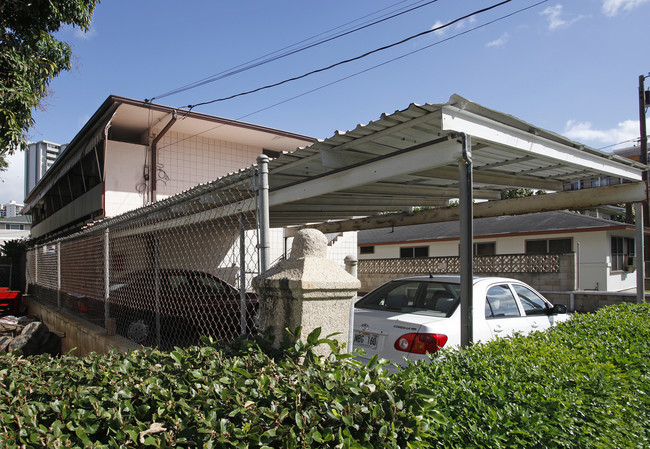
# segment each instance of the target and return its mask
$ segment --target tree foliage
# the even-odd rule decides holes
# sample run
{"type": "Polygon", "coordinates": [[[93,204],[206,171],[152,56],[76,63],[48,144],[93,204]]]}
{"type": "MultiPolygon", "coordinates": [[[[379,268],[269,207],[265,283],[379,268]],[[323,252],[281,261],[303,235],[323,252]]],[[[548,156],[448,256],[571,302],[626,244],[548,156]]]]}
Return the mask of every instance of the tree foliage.
{"type": "Polygon", "coordinates": [[[26,250],[27,246],[27,243],[25,239],[16,239],[14,240],[7,240],[0,244],[0,255],[4,255],[11,259],[17,260],[26,250]]]}
{"type": "Polygon", "coordinates": [[[547,193],[543,190],[536,190],[525,188],[517,188],[505,190],[501,192],[501,199],[521,198],[526,197],[537,195],[542,195],[547,193]]]}
{"type": "Polygon", "coordinates": [[[0,0],[0,172],[7,167],[6,156],[26,147],[26,133],[34,123],[33,110],[38,107],[48,91],[48,86],[52,79],[62,71],[71,69],[71,49],[67,43],[56,39],[53,34],[65,25],[73,25],[87,32],[91,23],[92,15],[98,0],[0,0]]]}

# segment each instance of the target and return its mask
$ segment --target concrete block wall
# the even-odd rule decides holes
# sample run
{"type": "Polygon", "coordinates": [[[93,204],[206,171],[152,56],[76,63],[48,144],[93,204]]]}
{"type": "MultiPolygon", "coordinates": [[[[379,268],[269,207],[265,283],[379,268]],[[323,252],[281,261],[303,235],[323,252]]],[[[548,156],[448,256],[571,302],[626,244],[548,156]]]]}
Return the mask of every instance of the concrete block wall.
{"type": "Polygon", "coordinates": [[[36,317],[46,325],[50,331],[64,333],[62,340],[62,354],[70,354],[76,356],[88,355],[92,352],[101,353],[106,353],[113,349],[123,352],[128,352],[142,347],[127,339],[116,335],[108,336],[105,329],[84,321],[70,313],[43,304],[33,297],[29,296],[23,296],[23,303],[27,306],[29,315],[36,317]]]}
{"type": "MultiPolygon", "coordinates": [[[[542,294],[553,303],[562,304],[566,305],[570,312],[587,313],[592,313],[601,308],[624,303],[635,303],[637,300],[636,293],[618,292],[570,291],[551,291],[541,290],[542,294]]],[[[646,302],[650,298],[646,294],[646,302]]]]}
{"type": "MultiPolygon", "coordinates": [[[[478,276],[496,276],[514,278],[527,283],[537,290],[546,290],[571,291],[577,289],[576,262],[576,257],[575,253],[564,254],[560,258],[560,267],[558,272],[488,272],[474,273],[478,276]]],[[[428,272],[418,271],[414,271],[410,273],[362,273],[360,268],[359,278],[361,285],[360,293],[366,293],[393,279],[407,276],[428,275],[428,272]]],[[[365,262],[361,259],[359,262],[360,265],[365,262]]]]}

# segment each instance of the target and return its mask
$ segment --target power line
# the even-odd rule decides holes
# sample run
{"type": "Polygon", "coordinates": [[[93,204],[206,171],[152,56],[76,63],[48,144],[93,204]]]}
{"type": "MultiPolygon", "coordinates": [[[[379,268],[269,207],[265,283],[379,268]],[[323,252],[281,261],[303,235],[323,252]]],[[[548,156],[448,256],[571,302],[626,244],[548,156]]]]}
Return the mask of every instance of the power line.
{"type": "MultiPolygon", "coordinates": [[[[257,110],[241,116],[234,119],[238,121],[296,99],[362,74],[404,58],[444,43],[456,38],[472,32],[508,18],[548,2],[548,0],[542,0],[538,2],[482,24],[468,29],[428,45],[359,71],[317,87],[257,110]]],[[[192,135],[183,138],[167,145],[159,147],[161,149],[211,131],[225,125],[219,124],[192,135]]]]}
{"type": "MultiPolygon", "coordinates": [[[[285,47],[218,73],[178,88],[145,100],[147,102],[166,97],[202,86],[260,66],[315,47],[364,29],[386,21],[439,1],[437,0],[431,0],[421,5],[410,7],[409,6],[403,7],[390,15],[385,15],[380,19],[373,22],[367,22],[356,28],[348,29],[340,33],[290,51],[287,51],[278,55],[277,54],[320,36],[324,35],[371,16],[404,2],[403,1],[359,18],[324,32],[285,47]]],[[[425,0],[418,0],[415,4],[423,2],[425,0]]]]}
{"type": "Polygon", "coordinates": [[[613,147],[626,143],[634,142],[635,143],[639,143],[641,142],[641,138],[639,137],[635,138],[634,138],[626,140],[613,144],[598,148],[600,150],[601,150],[613,147]]]}
{"type": "Polygon", "coordinates": [[[332,64],[326,67],[314,70],[299,76],[294,77],[278,82],[247,91],[216,99],[186,106],[190,110],[196,107],[215,103],[247,95],[282,85],[294,81],[305,78],[314,74],[323,72],[329,70],[338,66],[362,59],[370,55],[389,49],[407,42],[419,37],[441,30],[468,18],[494,9],[512,1],[513,0],[504,0],[504,1],[482,9],[478,10],[466,15],[453,20],[443,25],[419,33],[408,37],[399,41],[367,52],[361,55],[332,64]]]}

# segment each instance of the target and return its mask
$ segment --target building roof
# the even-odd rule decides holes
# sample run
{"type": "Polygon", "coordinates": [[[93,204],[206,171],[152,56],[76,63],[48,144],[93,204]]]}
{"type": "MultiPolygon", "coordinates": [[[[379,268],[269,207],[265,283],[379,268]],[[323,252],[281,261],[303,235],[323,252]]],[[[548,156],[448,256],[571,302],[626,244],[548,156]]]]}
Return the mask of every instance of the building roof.
{"type": "MultiPolygon", "coordinates": [[[[506,114],[486,108],[457,95],[452,95],[447,103],[412,105],[346,132],[338,132],[326,139],[284,154],[268,162],[270,227],[311,226],[327,233],[376,228],[409,223],[429,223],[433,221],[428,211],[406,214],[394,213],[413,206],[442,206],[461,195],[460,161],[471,154],[473,199],[494,200],[475,204],[474,215],[482,205],[483,216],[501,216],[501,206],[510,214],[574,207],[577,195],[581,200],[580,207],[592,207],[602,204],[640,201],[641,190],[645,199],[647,189],[642,180],[642,173],[647,167],[629,159],[596,150],[506,114]],[[565,185],[573,181],[605,176],[630,181],[613,186],[562,193],[565,185]],[[560,192],[526,198],[500,200],[502,191],[512,188],[529,188],[560,192]],[[539,206],[537,200],[546,200],[545,206],[539,206]]],[[[138,217],[152,216],[156,223],[140,232],[182,226],[212,217],[252,212],[257,209],[256,199],[245,196],[234,196],[228,206],[216,204],[208,214],[202,199],[228,186],[228,194],[247,192],[256,167],[251,167],[95,225],[106,226],[138,217]],[[202,211],[179,218],[178,205],[200,202],[202,211]]],[[[458,218],[457,208],[435,209],[435,221],[452,221],[458,218]]]]}
{"type": "MultiPolygon", "coordinates": [[[[565,211],[553,211],[521,215],[480,218],[474,220],[474,237],[481,237],[491,236],[495,237],[516,234],[529,234],[550,233],[623,229],[633,230],[634,226],[619,222],[565,211]]],[[[359,245],[365,245],[385,243],[398,243],[428,240],[446,240],[459,239],[459,221],[431,223],[407,226],[359,231],[357,236],[359,245]]]]}
{"type": "Polygon", "coordinates": [[[175,108],[119,96],[111,95],[103,103],[68,145],[25,199],[26,214],[65,173],[86,154],[91,151],[109,130],[113,131],[118,130],[122,135],[139,136],[156,135],[176,112],[182,118],[174,126],[174,130],[188,135],[206,137],[228,141],[237,141],[245,137],[247,142],[271,151],[282,151],[288,148],[293,149],[315,141],[313,137],[239,121],[175,108]]]}
{"type": "Polygon", "coordinates": [[[31,216],[25,215],[19,215],[15,217],[6,218],[8,217],[0,217],[0,223],[9,224],[31,224],[31,216]]]}

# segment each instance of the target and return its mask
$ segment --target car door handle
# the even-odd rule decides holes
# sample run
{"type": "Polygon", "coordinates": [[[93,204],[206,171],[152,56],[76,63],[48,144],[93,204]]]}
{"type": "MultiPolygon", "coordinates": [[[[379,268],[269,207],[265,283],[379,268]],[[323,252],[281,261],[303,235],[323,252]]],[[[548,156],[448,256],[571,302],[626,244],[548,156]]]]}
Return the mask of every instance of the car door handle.
{"type": "Polygon", "coordinates": [[[536,321],[532,321],[531,327],[534,328],[535,328],[539,327],[539,323],[536,321]]]}
{"type": "Polygon", "coordinates": [[[503,327],[500,325],[496,325],[493,327],[493,331],[499,333],[497,332],[501,332],[503,331],[503,327]]]}

